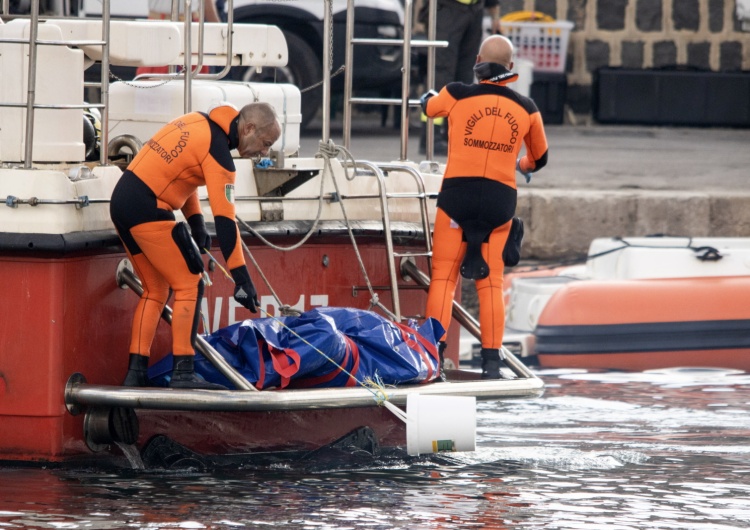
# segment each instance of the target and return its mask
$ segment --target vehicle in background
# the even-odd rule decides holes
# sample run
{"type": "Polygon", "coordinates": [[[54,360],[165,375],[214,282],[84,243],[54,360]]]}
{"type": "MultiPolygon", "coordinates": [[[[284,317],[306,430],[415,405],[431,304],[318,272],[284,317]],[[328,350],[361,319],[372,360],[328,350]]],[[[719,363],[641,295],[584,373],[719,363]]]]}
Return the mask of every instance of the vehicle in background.
{"type": "MultiPolygon", "coordinates": [[[[321,87],[316,85],[322,81],[323,47],[323,9],[326,4],[318,0],[296,0],[292,2],[268,2],[264,0],[235,0],[234,5],[234,21],[238,23],[256,23],[277,25],[284,32],[289,50],[289,61],[286,67],[265,70],[259,74],[250,68],[234,69],[234,79],[293,83],[303,91],[302,98],[303,127],[312,120],[321,104],[321,87]]],[[[392,97],[400,93],[401,87],[402,50],[400,46],[384,46],[362,45],[354,47],[353,89],[355,93],[392,97]]],[[[400,0],[355,0],[354,33],[355,38],[373,38],[394,39],[403,38],[403,7],[400,0]]],[[[332,75],[343,66],[345,58],[346,14],[347,0],[332,0],[333,12],[332,75]]],[[[343,92],[344,76],[342,71],[331,80],[333,106],[343,92]]]]}

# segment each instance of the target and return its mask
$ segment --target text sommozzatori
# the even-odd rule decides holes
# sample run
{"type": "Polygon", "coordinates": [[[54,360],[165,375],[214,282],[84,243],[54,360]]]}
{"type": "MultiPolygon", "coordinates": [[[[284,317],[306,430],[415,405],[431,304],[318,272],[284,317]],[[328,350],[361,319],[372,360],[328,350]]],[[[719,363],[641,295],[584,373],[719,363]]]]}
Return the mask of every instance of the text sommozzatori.
{"type": "Polygon", "coordinates": [[[494,150],[504,152],[512,152],[518,139],[518,124],[512,113],[508,112],[503,113],[500,107],[484,107],[476,110],[467,121],[465,127],[465,137],[463,143],[466,146],[474,147],[489,150],[494,150]],[[474,131],[474,128],[480,120],[488,116],[494,116],[506,120],[510,126],[511,131],[510,138],[505,143],[492,140],[488,140],[471,137],[474,131]]]}

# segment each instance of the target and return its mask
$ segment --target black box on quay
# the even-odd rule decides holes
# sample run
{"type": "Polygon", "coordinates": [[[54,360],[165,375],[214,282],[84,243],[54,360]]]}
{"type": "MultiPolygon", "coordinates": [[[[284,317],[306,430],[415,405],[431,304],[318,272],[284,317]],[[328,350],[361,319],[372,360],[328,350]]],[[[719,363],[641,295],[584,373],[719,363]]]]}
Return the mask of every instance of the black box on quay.
{"type": "Polygon", "coordinates": [[[533,72],[533,81],[530,88],[530,96],[535,102],[540,111],[545,124],[562,124],[564,119],[564,106],[566,101],[567,91],[567,75],[562,73],[533,72]]]}
{"type": "Polygon", "coordinates": [[[599,123],[624,124],[705,126],[750,127],[750,72],[718,72],[672,68],[668,69],[641,70],[613,68],[601,68],[594,75],[593,102],[594,117],[599,123]]]}

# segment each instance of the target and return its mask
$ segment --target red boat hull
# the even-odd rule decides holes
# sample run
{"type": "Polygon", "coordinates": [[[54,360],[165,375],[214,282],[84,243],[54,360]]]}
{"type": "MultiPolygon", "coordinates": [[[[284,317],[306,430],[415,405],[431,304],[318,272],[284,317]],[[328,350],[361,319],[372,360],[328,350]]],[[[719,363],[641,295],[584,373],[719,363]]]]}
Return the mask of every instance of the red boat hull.
{"type": "MultiPolygon", "coordinates": [[[[57,461],[92,453],[84,439],[83,415],[73,416],[66,409],[63,398],[67,381],[73,373],[82,373],[89,384],[119,385],[126,371],[132,314],[138,299],[131,290],[119,288],[115,280],[116,269],[125,256],[119,248],[113,248],[62,255],[20,254],[0,256],[0,271],[5,282],[3,303],[0,307],[0,329],[4,338],[0,356],[0,460],[57,461]]],[[[403,424],[386,410],[377,407],[264,413],[179,413],[159,411],[137,411],[141,430],[139,445],[155,434],[164,434],[195,451],[218,454],[266,449],[307,449],[328,443],[365,424],[373,428],[383,443],[401,444],[405,443],[403,424]]],[[[369,309],[370,295],[348,237],[345,242],[325,239],[292,252],[282,252],[266,247],[250,249],[282,302],[303,310],[319,305],[369,309]]],[[[232,284],[218,269],[209,273],[213,284],[207,288],[204,302],[210,331],[254,316],[232,300],[232,284]]],[[[364,237],[359,249],[370,280],[385,307],[392,307],[382,237],[369,241],[364,237]]],[[[426,291],[401,280],[401,314],[406,317],[423,315],[426,291]]],[[[163,321],[151,353],[153,363],[171,351],[171,335],[168,325],[163,321]]],[[[250,263],[249,268],[257,286],[263,309],[277,315],[272,294],[250,263]]],[[[426,260],[419,260],[420,268],[427,270],[426,260]]],[[[401,252],[415,249],[400,247],[401,252]]]]}

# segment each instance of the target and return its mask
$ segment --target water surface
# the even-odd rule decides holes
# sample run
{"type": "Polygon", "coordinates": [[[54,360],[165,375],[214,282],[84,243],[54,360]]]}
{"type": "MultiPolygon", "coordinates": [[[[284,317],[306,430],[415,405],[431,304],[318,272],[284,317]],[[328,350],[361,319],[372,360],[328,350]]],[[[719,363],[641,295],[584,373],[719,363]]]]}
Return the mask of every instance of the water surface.
{"type": "Polygon", "coordinates": [[[399,451],[386,451],[376,457],[362,452],[323,451],[305,460],[272,459],[204,472],[182,472],[86,469],[0,468],[0,528],[151,528],[450,529],[484,528],[575,529],[718,529],[750,527],[750,375],[737,371],[675,369],[640,373],[594,373],[583,371],[538,371],[548,386],[544,396],[538,399],[478,404],[477,451],[411,458],[399,451]]]}

